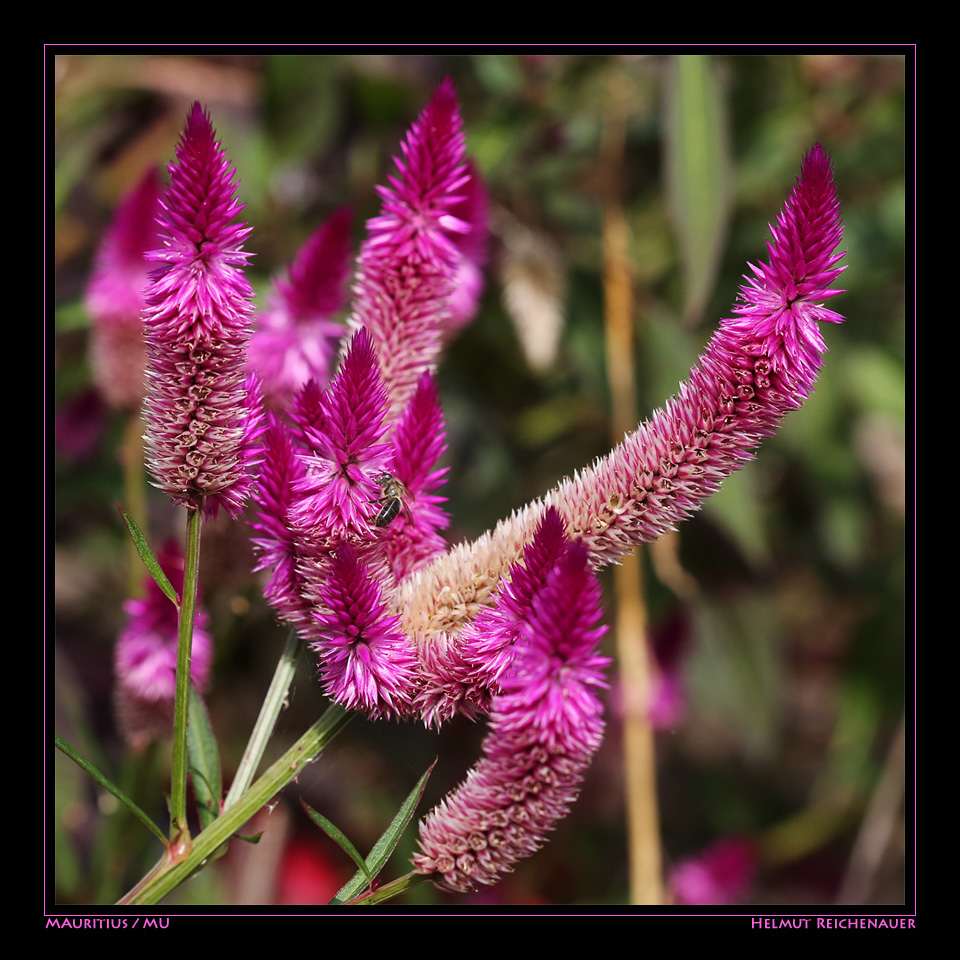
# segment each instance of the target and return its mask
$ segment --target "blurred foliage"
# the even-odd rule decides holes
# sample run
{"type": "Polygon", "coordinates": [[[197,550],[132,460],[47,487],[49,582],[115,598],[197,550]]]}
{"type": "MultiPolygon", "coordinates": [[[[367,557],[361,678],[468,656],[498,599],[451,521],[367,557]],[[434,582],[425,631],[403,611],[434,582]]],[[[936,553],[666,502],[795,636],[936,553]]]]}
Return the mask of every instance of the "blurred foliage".
{"type": "MultiPolygon", "coordinates": [[[[907,250],[905,159],[909,51],[690,57],[627,48],[627,52],[543,54],[104,55],[64,50],[52,59],[54,328],[51,408],[65,416],[90,389],[83,294],[96,245],[117,201],[149,164],[168,163],[191,101],[204,102],[237,170],[255,257],[252,275],[260,294],[315,226],[343,202],[353,204],[358,244],[403,133],[445,74],[459,87],[469,150],[489,188],[493,229],[488,287],[480,315],[451,346],[439,374],[449,430],[451,541],[475,535],[611,446],[603,356],[602,203],[616,190],[629,226],[636,301],[637,392],[641,410],[652,411],[673,393],[734,298],[748,261],[764,258],[767,227],[789,192],[806,149],[819,140],[833,156],[845,227],[846,293],[831,303],[848,321],[824,331],[830,350],[816,394],[678,535],[674,557],[695,588],[680,589],[659,563],[647,561],[652,628],[680,612],[692,637],[684,669],[687,715],[658,740],[662,832],[668,865],[731,833],[754,838],[761,854],[749,903],[832,903],[862,871],[860,835],[887,770],[901,788],[857,896],[867,904],[903,903],[911,832],[902,802],[903,763],[891,746],[905,714],[906,595],[905,514],[907,250]],[[533,297],[528,317],[552,325],[519,334],[509,305],[533,297]],[[623,122],[623,156],[609,157],[603,127],[614,116],[623,122]],[[522,336],[557,344],[536,368],[527,361],[522,336]]],[[[111,707],[112,647],[121,616],[128,553],[113,502],[123,497],[116,451],[123,428],[119,415],[101,411],[84,415],[89,443],[58,446],[54,469],[55,647],[57,730],[129,786],[137,802],[162,807],[164,753],[125,760],[111,707]]],[[[378,836],[417,777],[440,755],[425,801],[432,805],[474,762],[483,728],[459,722],[437,735],[415,727],[357,722],[301,779],[296,793],[339,824],[362,850],[378,836]]],[[[205,533],[203,587],[217,633],[215,680],[207,700],[228,777],[239,756],[284,639],[257,590],[242,526],[220,520],[205,533]]],[[[626,903],[626,873],[616,689],[613,685],[607,737],[576,808],[546,847],[479,903],[626,903]]],[[[157,856],[154,848],[58,756],[55,773],[57,901],[110,902],[157,856]]],[[[259,847],[232,853],[177,895],[229,903],[270,901],[270,887],[238,893],[230,858],[269,856],[259,847]]],[[[312,665],[305,663],[277,733],[281,746],[300,734],[322,707],[312,665]]],[[[177,511],[157,495],[150,501],[151,536],[180,532],[177,511]]],[[[352,871],[333,848],[316,854],[337,879],[352,871]]],[[[301,836],[300,812],[285,803],[281,837],[301,836]]],[[[451,902],[429,888],[417,888],[409,902],[451,902]]],[[[276,874],[287,861],[275,850],[266,863],[276,874]]]]}

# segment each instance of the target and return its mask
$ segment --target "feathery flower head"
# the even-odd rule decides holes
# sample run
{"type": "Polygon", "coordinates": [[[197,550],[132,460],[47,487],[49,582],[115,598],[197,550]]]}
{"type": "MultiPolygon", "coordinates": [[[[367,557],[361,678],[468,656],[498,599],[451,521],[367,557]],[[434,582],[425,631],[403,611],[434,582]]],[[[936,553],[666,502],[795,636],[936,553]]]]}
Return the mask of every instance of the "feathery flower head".
{"type": "Polygon", "coordinates": [[[159,209],[159,184],[156,171],[152,166],[119,205],[98,249],[95,267],[86,292],[86,305],[92,319],[91,359],[95,382],[100,392],[113,407],[136,408],[143,400],[146,356],[142,327],[143,293],[148,281],[148,264],[144,255],[158,244],[156,220],[159,209]]]}
{"type": "Polygon", "coordinates": [[[399,626],[399,617],[388,614],[379,583],[369,573],[353,546],[344,542],[338,546],[327,567],[327,576],[320,590],[321,611],[314,613],[321,638],[311,645],[320,655],[320,671],[326,695],[347,709],[363,711],[372,718],[404,715],[409,711],[415,683],[416,656],[412,643],[399,626]]]}
{"type": "Polygon", "coordinates": [[[262,379],[267,400],[275,406],[286,406],[297,389],[313,378],[322,386],[329,380],[331,365],[345,330],[343,323],[333,320],[334,316],[345,307],[351,259],[351,210],[343,206],[314,232],[298,253],[286,279],[277,279],[266,309],[259,314],[249,349],[249,363],[262,379]]]}
{"type": "Polygon", "coordinates": [[[493,699],[490,730],[483,744],[483,757],[464,782],[427,816],[420,826],[420,850],[412,861],[417,872],[433,875],[434,882],[443,889],[465,892],[479,884],[492,885],[519,860],[535,852],[576,798],[585,771],[603,736],[602,706],[595,690],[606,685],[601,671],[609,661],[595,652],[605,628],[594,626],[601,615],[600,588],[589,567],[584,546],[570,543],[563,551],[538,592],[513,651],[513,660],[503,679],[501,692],[493,699]]]}
{"type": "Polygon", "coordinates": [[[825,348],[816,323],[840,321],[840,315],[824,307],[822,301],[840,292],[829,287],[841,270],[833,252],[841,237],[839,208],[828,157],[818,144],[804,158],[801,174],[773,230],[769,264],[753,268],[754,277],[742,288],[735,319],[724,320],[679,393],[608,455],[503,522],[472,545],[459,546],[410,576],[399,587],[399,607],[407,629],[421,643],[439,629],[456,635],[494,595],[498,583],[528,543],[545,508],[552,505],[560,512],[567,534],[584,542],[594,567],[617,561],[637,545],[654,539],[694,513],[729,474],[742,467],[791,410],[799,407],[811,392],[825,348]]]}
{"type": "Polygon", "coordinates": [[[242,270],[249,256],[241,247],[251,228],[232,222],[242,207],[235,197],[233,173],[206,112],[195,102],[177,148],[177,162],[169,166],[171,181],[162,203],[161,225],[166,233],[164,247],[147,255],[159,264],[146,291],[145,325],[148,352],[147,395],[145,406],[147,463],[158,487],[190,510],[201,507],[213,518],[221,506],[237,517],[252,484],[251,469],[255,463],[255,442],[262,430],[259,391],[245,381],[245,353],[249,335],[252,289],[242,270]]]}
{"type": "Polygon", "coordinates": [[[319,401],[320,411],[312,418],[316,426],[305,428],[304,435],[311,445],[313,455],[306,457],[307,475],[293,487],[298,501],[292,506],[290,517],[300,536],[332,544],[341,539],[365,540],[371,538],[372,519],[376,512],[371,506],[381,494],[375,478],[387,470],[390,446],[383,440],[385,430],[386,396],[376,355],[367,332],[362,329],[355,333],[343,362],[331,385],[319,401]]]}
{"type": "Polygon", "coordinates": [[[380,216],[368,220],[368,237],[361,250],[351,326],[367,328],[376,346],[390,399],[391,421],[399,415],[424,371],[433,369],[441,347],[443,330],[449,315],[449,304],[461,260],[458,238],[471,230],[471,224],[454,212],[463,199],[471,176],[465,162],[465,139],[453,84],[449,79],[444,80],[400,147],[404,158],[394,158],[400,176],[389,175],[390,187],[377,187],[383,202],[380,216]]]}
{"type": "MultiPolygon", "coordinates": [[[[149,575],[144,578],[145,596],[129,600],[124,605],[128,621],[119,635],[115,651],[116,699],[118,719],[128,741],[139,747],[156,738],[168,736],[172,733],[178,634],[178,610],[149,575]]],[[[208,630],[209,616],[198,604],[194,624],[190,675],[195,685],[202,690],[207,685],[213,653],[212,638],[208,630]]],[[[171,541],[165,544],[157,559],[175,590],[182,592],[184,573],[184,559],[178,543],[171,541]]]]}

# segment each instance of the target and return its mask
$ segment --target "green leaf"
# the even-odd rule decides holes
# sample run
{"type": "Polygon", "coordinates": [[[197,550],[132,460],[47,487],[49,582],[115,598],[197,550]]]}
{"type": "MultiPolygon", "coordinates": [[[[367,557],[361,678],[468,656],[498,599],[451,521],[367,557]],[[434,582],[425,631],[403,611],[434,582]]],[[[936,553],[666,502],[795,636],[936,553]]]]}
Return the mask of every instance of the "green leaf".
{"type": "Polygon", "coordinates": [[[221,773],[218,746],[204,701],[195,686],[191,683],[189,693],[189,719],[187,733],[189,768],[198,805],[201,825],[204,830],[217,818],[222,794],[221,773]]]}
{"type": "Polygon", "coordinates": [[[333,905],[345,903],[360,894],[369,883],[368,876],[376,877],[389,859],[412,818],[437,761],[435,760],[419,780],[407,797],[388,828],[375,844],[365,862],[365,870],[357,872],[338,892],[329,903],[333,905]]]}
{"type": "Polygon", "coordinates": [[[668,197],[680,243],[686,286],[685,320],[688,326],[696,326],[714,286],[726,236],[730,206],[730,157],[723,88],[718,79],[714,61],[710,56],[682,55],[671,58],[666,101],[666,164],[668,197]]]}
{"type": "Polygon", "coordinates": [[[145,812],[128,797],[124,794],[122,790],[106,777],[91,763],[70,746],[59,734],[55,734],[56,746],[67,756],[79,765],[84,771],[128,808],[132,814],[144,824],[166,847],[167,843],[166,838],[160,829],[145,812]]]}
{"type": "Polygon", "coordinates": [[[155,558],[145,537],[134,520],[120,505],[116,504],[126,524],[131,537],[142,560],[151,576],[163,592],[174,604],[179,612],[180,606],[179,597],[155,558]]]}
{"type": "Polygon", "coordinates": [[[350,856],[357,865],[368,885],[372,885],[374,879],[370,874],[362,856],[345,834],[330,821],[317,812],[301,799],[301,805],[314,822],[335,842],[350,856]]]}

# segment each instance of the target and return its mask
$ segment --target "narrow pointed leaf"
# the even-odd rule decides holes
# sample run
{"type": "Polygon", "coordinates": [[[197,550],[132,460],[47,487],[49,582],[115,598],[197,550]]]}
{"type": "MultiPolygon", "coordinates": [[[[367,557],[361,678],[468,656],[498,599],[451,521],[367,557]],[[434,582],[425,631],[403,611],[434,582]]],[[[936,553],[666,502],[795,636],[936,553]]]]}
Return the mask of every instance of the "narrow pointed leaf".
{"type": "Polygon", "coordinates": [[[220,761],[217,743],[203,698],[192,683],[189,692],[189,720],[187,732],[189,769],[193,783],[202,828],[206,829],[219,815],[222,790],[220,761]]]}
{"type": "Polygon", "coordinates": [[[372,885],[373,879],[369,872],[362,856],[345,834],[330,821],[312,808],[301,799],[301,805],[314,822],[343,850],[351,857],[362,873],[368,885],[372,885]]]}
{"type": "Polygon", "coordinates": [[[437,761],[435,760],[413,788],[387,829],[375,844],[366,860],[366,871],[358,871],[338,892],[330,904],[342,904],[356,896],[368,885],[367,875],[377,876],[391,856],[406,828],[412,819],[437,761]]]}
{"type": "Polygon", "coordinates": [[[178,595],[157,561],[144,535],[134,520],[120,505],[116,504],[126,524],[131,537],[137,550],[149,573],[165,595],[174,603],[178,610],[180,606],[178,595]]]}
{"type": "Polygon", "coordinates": [[[166,847],[167,841],[162,831],[143,810],[124,794],[122,790],[106,777],[91,763],[67,743],[59,734],[55,734],[56,746],[105,789],[112,794],[129,809],[131,813],[147,827],[166,847]]]}

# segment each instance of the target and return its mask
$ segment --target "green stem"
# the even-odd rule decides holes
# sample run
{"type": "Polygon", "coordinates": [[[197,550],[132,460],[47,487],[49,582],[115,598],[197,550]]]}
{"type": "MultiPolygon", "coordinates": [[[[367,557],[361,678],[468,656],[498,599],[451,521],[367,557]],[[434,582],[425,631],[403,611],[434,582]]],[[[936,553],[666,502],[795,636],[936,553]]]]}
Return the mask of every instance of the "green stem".
{"type": "Polygon", "coordinates": [[[347,902],[348,905],[363,906],[371,906],[389,900],[407,890],[431,880],[432,877],[411,872],[395,880],[385,884],[370,892],[366,892],[347,902]]]}
{"type": "Polygon", "coordinates": [[[248,788],[258,768],[280,712],[285,703],[289,688],[295,673],[300,646],[300,639],[296,631],[291,630],[264,701],[258,718],[233,781],[222,807],[224,812],[235,804],[248,788]]]}
{"type": "Polygon", "coordinates": [[[184,579],[178,628],[178,646],[174,714],[174,727],[171,796],[171,844],[181,850],[190,840],[187,820],[186,791],[188,762],[187,751],[188,700],[191,669],[191,656],[195,609],[197,596],[202,506],[188,512],[186,538],[184,579]]]}
{"type": "Polygon", "coordinates": [[[196,836],[188,853],[176,863],[165,857],[118,903],[126,905],[147,905],[157,903],[193,873],[255,813],[266,804],[285,786],[297,777],[305,765],[313,761],[325,747],[346,725],[353,715],[335,704],[329,707],[322,717],[227,810],[205,830],[196,836]]]}

